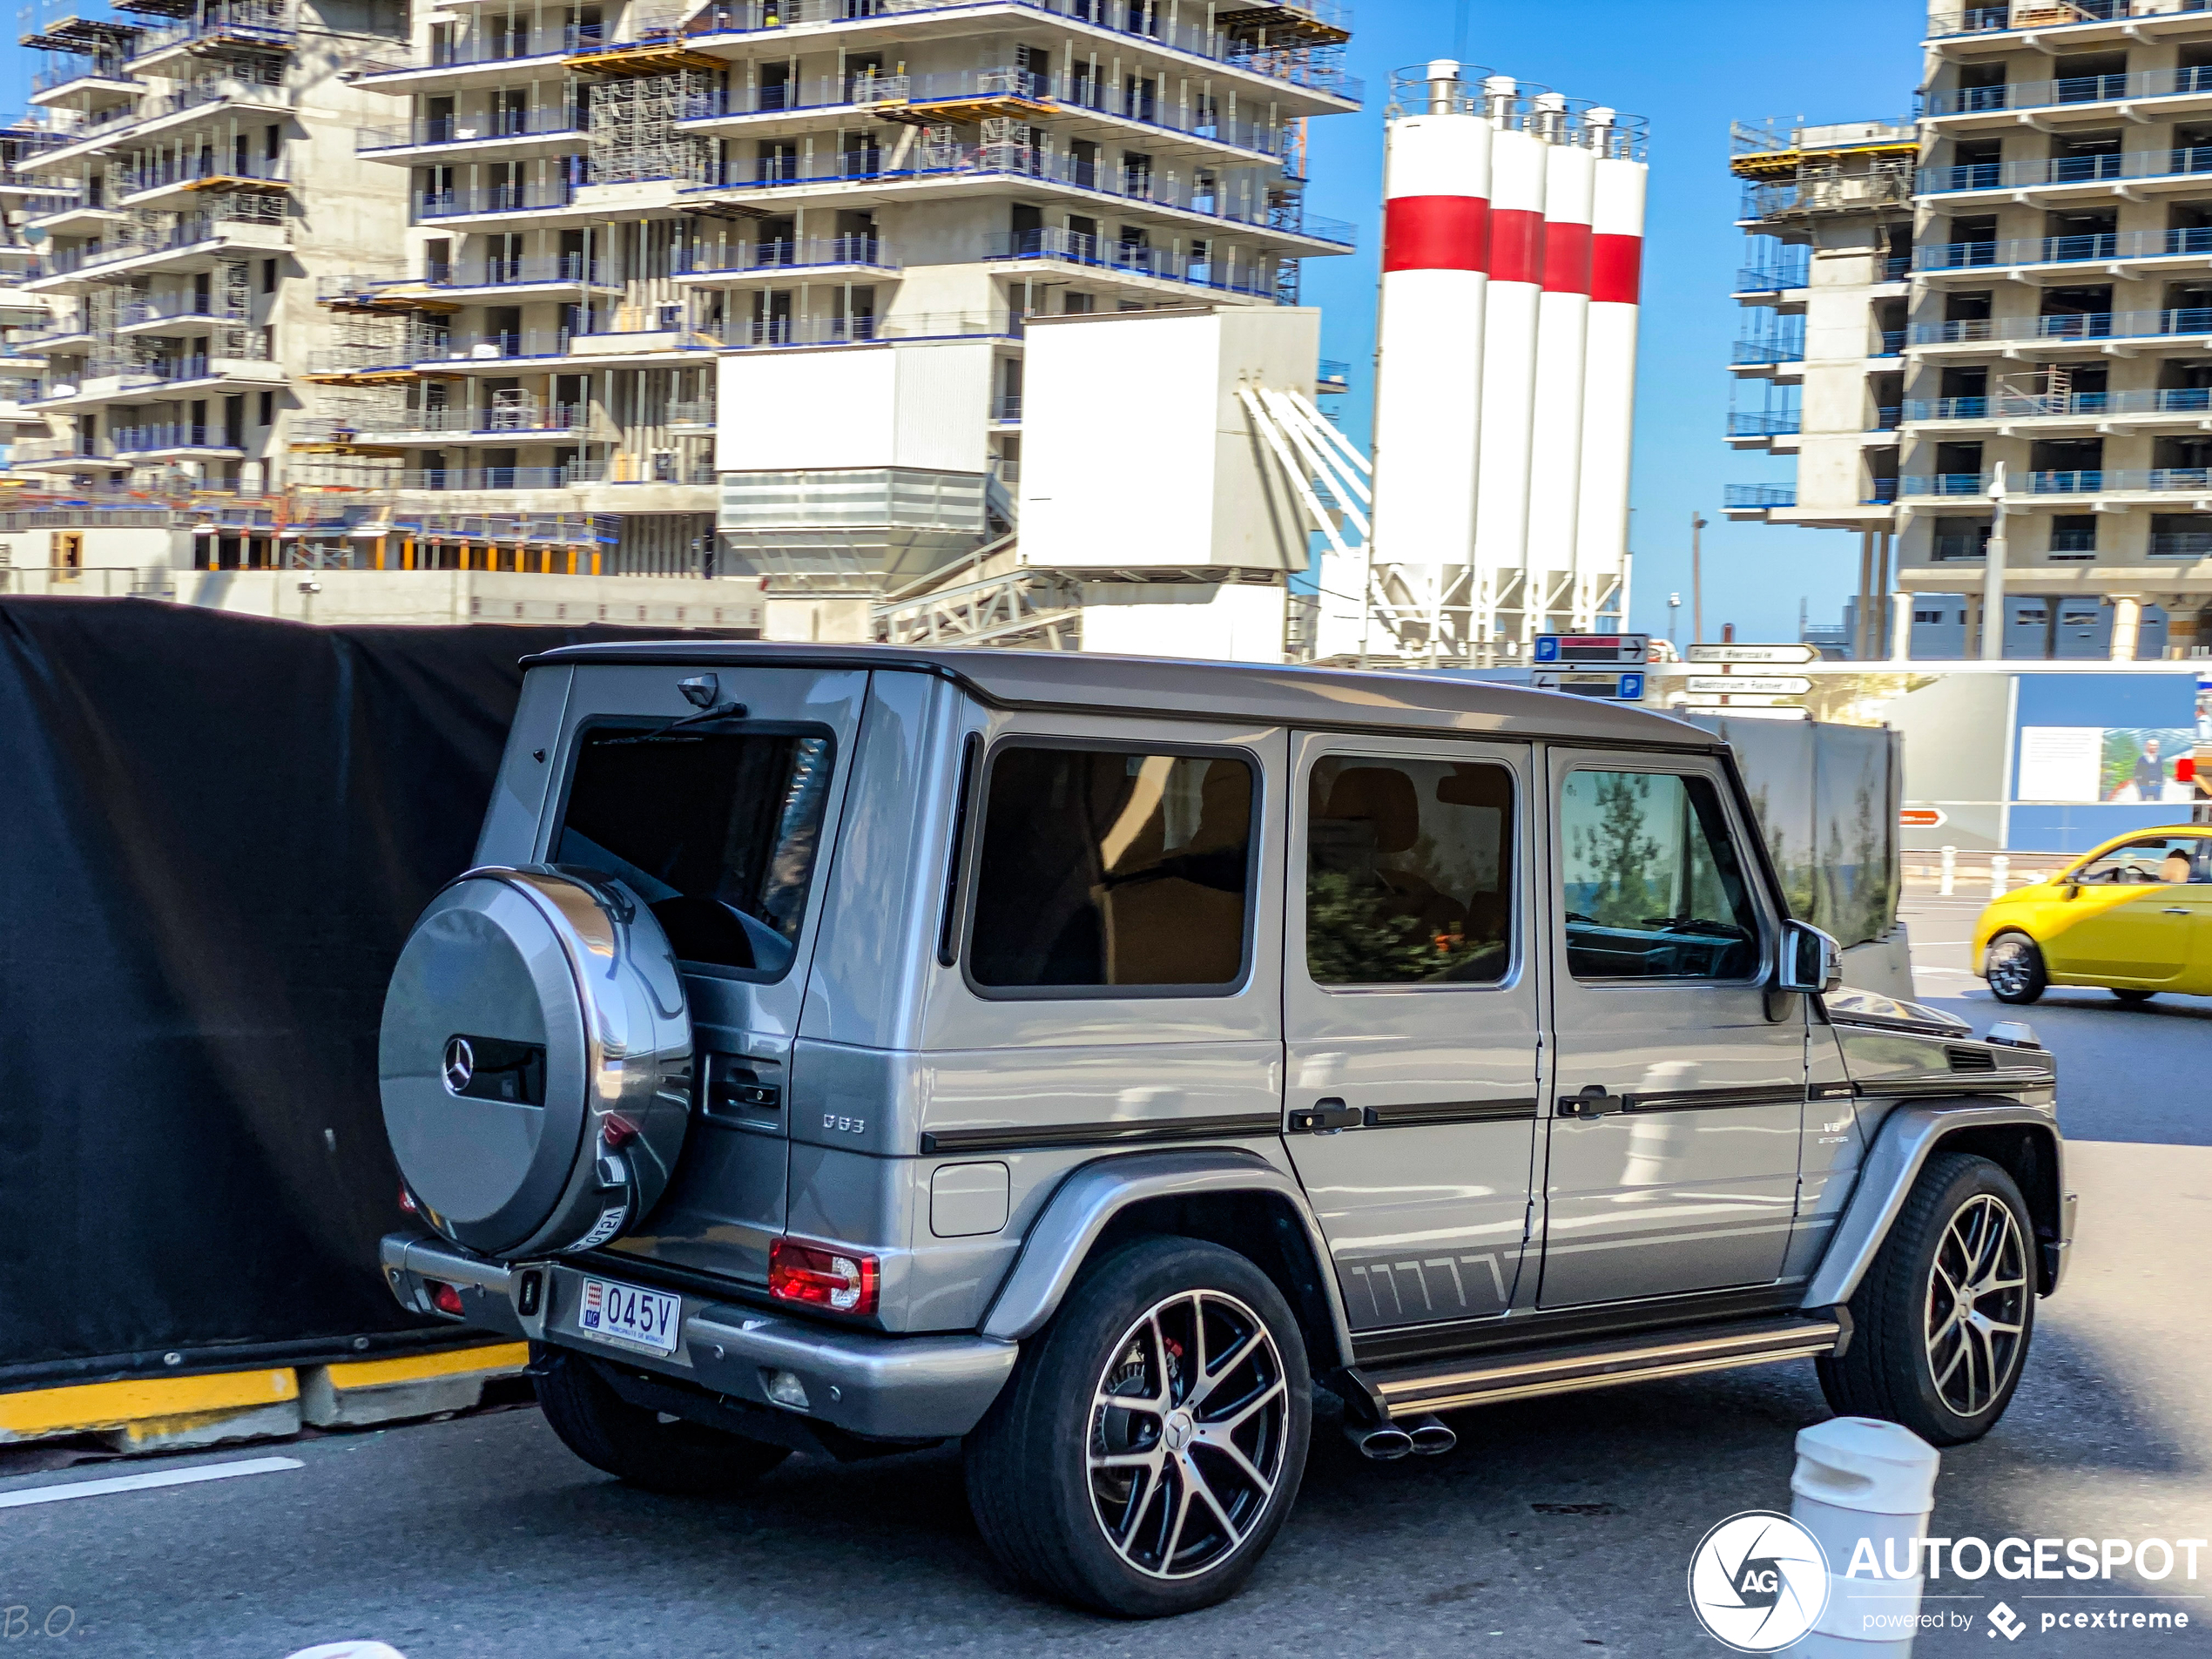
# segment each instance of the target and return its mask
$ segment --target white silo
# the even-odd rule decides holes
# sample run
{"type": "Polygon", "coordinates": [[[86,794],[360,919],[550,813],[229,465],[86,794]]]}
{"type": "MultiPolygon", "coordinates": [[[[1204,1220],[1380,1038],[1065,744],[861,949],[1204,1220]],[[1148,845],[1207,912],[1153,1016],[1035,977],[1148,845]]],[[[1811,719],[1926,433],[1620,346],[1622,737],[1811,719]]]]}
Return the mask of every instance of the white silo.
{"type": "Polygon", "coordinates": [[[1572,627],[1595,629],[1601,614],[1625,618],[1631,443],[1642,244],[1648,172],[1641,121],[1616,118],[1608,127],[1591,126],[1596,154],[1593,192],[1592,274],[1584,380],[1578,521],[1575,543],[1575,589],[1572,627]]]}
{"type": "Polygon", "coordinates": [[[1507,591],[1525,566],[1536,365],[1537,327],[1542,274],[1547,148],[1534,131],[1529,96],[1542,90],[1518,85],[1510,77],[1493,76],[1483,83],[1483,100],[1492,129],[1489,284],[1487,291],[1481,415],[1482,439],[1476,473],[1474,552],[1478,629],[1483,625],[1487,596],[1515,607],[1521,602],[1507,591]]]}
{"type": "MultiPolygon", "coordinates": [[[[1528,597],[1522,611],[1521,638],[1565,629],[1571,597],[1577,531],[1591,260],[1591,224],[1596,154],[1587,144],[1592,129],[1559,100],[1554,105],[1538,99],[1536,132],[1546,142],[1545,253],[1537,324],[1536,360],[1525,568],[1528,597]]],[[[1610,119],[1611,111],[1591,111],[1589,116],[1610,119]]]]}

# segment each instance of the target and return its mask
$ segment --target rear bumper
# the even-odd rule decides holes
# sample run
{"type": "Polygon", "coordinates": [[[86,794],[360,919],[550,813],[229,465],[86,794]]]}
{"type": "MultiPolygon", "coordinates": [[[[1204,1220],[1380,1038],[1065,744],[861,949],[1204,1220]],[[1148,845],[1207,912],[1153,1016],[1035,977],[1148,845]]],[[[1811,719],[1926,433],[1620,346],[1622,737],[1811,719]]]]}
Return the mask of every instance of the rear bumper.
{"type": "Polygon", "coordinates": [[[380,1254],[388,1284],[401,1304],[414,1312],[434,1314],[428,1282],[450,1284],[461,1293],[466,1324],[573,1349],[691,1383],[728,1398],[830,1424],[853,1434],[880,1439],[946,1439],[964,1435],[980,1420],[1011,1373],[1018,1345],[974,1335],[894,1337],[868,1332],[837,1330],[758,1309],[685,1294],[676,1352],[665,1357],[581,1331],[575,1322],[584,1274],[562,1262],[502,1264],[418,1234],[393,1234],[382,1239],[380,1254]],[[768,1395],[768,1382],[780,1372],[795,1379],[807,1402],[803,1412],[768,1395]]]}

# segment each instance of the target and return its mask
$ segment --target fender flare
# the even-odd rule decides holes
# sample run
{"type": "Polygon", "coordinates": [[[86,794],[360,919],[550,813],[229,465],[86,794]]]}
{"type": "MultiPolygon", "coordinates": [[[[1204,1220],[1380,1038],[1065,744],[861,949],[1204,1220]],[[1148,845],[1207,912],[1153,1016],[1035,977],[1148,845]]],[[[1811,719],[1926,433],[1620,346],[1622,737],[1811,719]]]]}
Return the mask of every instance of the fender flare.
{"type": "Polygon", "coordinates": [[[1226,1147],[1123,1153],[1078,1166],[1061,1183],[1028,1231],[1017,1259],[985,1315],[980,1334],[1000,1340],[1022,1341],[1042,1327],[1055,1312],[1096,1242],[1116,1216],[1134,1204],[1154,1199],[1233,1193],[1258,1193],[1286,1202],[1301,1224],[1325,1296],[1341,1365],[1353,1363],[1350,1332],[1326,1243],[1301,1187],[1291,1175],[1252,1152],[1226,1147]]]}
{"type": "MultiPolygon", "coordinates": [[[[1896,1106],[1881,1121],[1855,1187],[1818,1267],[1807,1285],[1801,1305],[1811,1310],[1840,1305],[1850,1301],[1878,1254],[1923,1166],[1946,1136],[1961,1130],[2016,1125],[2042,1132],[2053,1165],[2054,1187],[2060,1201],[2058,1261],[2062,1264],[2071,1232],[2071,1207],[2063,1175],[2064,1144],[2053,1112],[2016,1103],[1961,1102],[1927,1102],[1896,1106]]],[[[2058,1274],[2054,1269],[2047,1295],[2056,1290],[2058,1274]]]]}

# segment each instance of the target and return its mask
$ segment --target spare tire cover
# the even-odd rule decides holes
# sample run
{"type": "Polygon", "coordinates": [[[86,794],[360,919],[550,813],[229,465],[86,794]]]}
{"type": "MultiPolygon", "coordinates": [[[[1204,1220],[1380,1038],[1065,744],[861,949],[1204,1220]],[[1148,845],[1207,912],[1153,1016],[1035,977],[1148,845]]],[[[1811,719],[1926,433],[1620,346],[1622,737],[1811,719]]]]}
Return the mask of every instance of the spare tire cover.
{"type": "Polygon", "coordinates": [[[692,1042],[682,982],[664,932],[644,902],[620,883],[589,872],[532,866],[473,869],[441,891],[418,921],[398,961],[385,1001],[378,1062],[387,1134],[408,1190],[428,1223],[455,1242],[487,1255],[516,1258],[597,1247],[642,1218],[659,1199],[681,1149],[690,1110],[692,1042]]]}

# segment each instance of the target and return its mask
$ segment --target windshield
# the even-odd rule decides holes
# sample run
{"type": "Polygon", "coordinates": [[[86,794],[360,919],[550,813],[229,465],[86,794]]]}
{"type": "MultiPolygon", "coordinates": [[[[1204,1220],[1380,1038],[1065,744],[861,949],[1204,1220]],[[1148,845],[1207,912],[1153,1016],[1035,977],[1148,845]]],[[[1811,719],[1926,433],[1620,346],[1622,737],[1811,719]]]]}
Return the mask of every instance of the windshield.
{"type": "Polygon", "coordinates": [[[817,854],[832,764],[826,738],[757,732],[685,732],[659,737],[622,728],[598,728],[583,733],[567,809],[555,842],[554,861],[620,879],[647,902],[680,960],[757,980],[780,979],[793,961],[817,854]]]}

